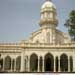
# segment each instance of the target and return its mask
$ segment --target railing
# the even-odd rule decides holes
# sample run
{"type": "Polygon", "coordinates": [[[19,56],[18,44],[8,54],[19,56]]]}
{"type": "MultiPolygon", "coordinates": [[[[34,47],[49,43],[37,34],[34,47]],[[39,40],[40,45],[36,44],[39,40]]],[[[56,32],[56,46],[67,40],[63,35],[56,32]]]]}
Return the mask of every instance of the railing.
{"type": "Polygon", "coordinates": [[[0,44],[0,47],[16,47],[20,48],[25,47],[75,47],[75,42],[71,42],[71,43],[58,44],[54,44],[42,43],[26,43],[16,44],[8,43],[10,44],[5,43],[7,44],[0,44]]]}
{"type": "Polygon", "coordinates": [[[40,43],[26,43],[19,45],[22,47],[75,47],[75,43],[70,43],[58,44],[52,44],[40,43]]]}

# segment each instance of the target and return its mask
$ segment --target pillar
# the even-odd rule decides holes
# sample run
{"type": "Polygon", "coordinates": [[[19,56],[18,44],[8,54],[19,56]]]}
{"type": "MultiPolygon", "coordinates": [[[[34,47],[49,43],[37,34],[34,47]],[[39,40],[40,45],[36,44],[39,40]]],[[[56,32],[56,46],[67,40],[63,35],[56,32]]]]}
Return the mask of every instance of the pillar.
{"type": "Polygon", "coordinates": [[[55,55],[54,58],[54,72],[57,70],[55,70],[56,68],[55,65],[56,67],[55,62],[55,55]]]}
{"type": "Polygon", "coordinates": [[[28,70],[28,56],[25,56],[25,72],[29,71],[28,70]]]}
{"type": "Polygon", "coordinates": [[[22,52],[21,59],[21,72],[24,72],[24,54],[22,52]]]}
{"type": "Polygon", "coordinates": [[[45,70],[44,61],[44,56],[43,58],[43,62],[42,69],[44,73],[45,71],[44,68],[45,70]]]}
{"type": "Polygon", "coordinates": [[[38,73],[40,71],[39,68],[40,64],[39,66],[40,62],[40,57],[38,55],[38,73]]]}
{"type": "Polygon", "coordinates": [[[68,72],[70,72],[70,57],[68,55],[68,72]]]}
{"type": "Polygon", "coordinates": [[[27,62],[26,56],[24,60],[25,61],[24,65],[25,63],[25,68],[24,69],[26,73],[27,70],[26,63],[27,65],[26,60],[27,62]]]}
{"type": "Polygon", "coordinates": [[[30,56],[28,56],[28,72],[30,72],[30,56]]]}
{"type": "Polygon", "coordinates": [[[60,56],[58,56],[58,72],[60,72],[60,56]]]}
{"type": "MultiPolygon", "coordinates": [[[[0,69],[1,67],[2,65],[0,63],[0,69]]],[[[0,59],[1,61],[1,56],[0,59]]],[[[0,70],[0,71],[1,71],[2,70],[0,70]]]]}
{"type": "Polygon", "coordinates": [[[16,73],[16,60],[15,58],[14,65],[14,70],[16,73]]]}
{"type": "Polygon", "coordinates": [[[4,57],[3,59],[3,69],[2,69],[4,72],[4,65],[5,61],[4,63],[4,57]]]}
{"type": "Polygon", "coordinates": [[[15,68],[15,59],[11,59],[11,72],[14,72],[15,68]],[[14,62],[13,63],[13,61],[14,61],[14,62]],[[14,65],[13,66],[13,64],[14,64],[14,65]]]}

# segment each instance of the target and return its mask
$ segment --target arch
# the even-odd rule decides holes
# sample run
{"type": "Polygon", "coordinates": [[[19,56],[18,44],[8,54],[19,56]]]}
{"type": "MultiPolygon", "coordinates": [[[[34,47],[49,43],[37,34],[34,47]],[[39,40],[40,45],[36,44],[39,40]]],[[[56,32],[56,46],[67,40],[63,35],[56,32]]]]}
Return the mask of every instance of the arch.
{"type": "Polygon", "coordinates": [[[38,68],[38,57],[34,52],[30,57],[30,71],[32,72],[36,72],[38,68]]]}
{"type": "Polygon", "coordinates": [[[56,66],[55,64],[56,68],[56,72],[58,72],[58,67],[59,67],[58,63],[59,64],[58,60],[58,56],[56,56],[55,62],[56,66]]]}
{"type": "Polygon", "coordinates": [[[5,59],[4,69],[7,70],[11,70],[11,57],[10,56],[6,56],[5,59]]]}
{"type": "Polygon", "coordinates": [[[52,54],[48,53],[45,55],[45,61],[44,59],[45,65],[44,63],[45,69],[45,71],[49,71],[53,72],[54,70],[54,58],[52,54]]]}
{"type": "Polygon", "coordinates": [[[20,71],[21,67],[21,56],[18,56],[16,59],[16,71],[20,71]]]}
{"type": "Polygon", "coordinates": [[[71,55],[70,57],[70,72],[74,71],[73,70],[73,59],[71,55]]]}
{"type": "Polygon", "coordinates": [[[66,54],[62,54],[60,57],[60,70],[63,72],[68,72],[68,56],[66,54]]]}

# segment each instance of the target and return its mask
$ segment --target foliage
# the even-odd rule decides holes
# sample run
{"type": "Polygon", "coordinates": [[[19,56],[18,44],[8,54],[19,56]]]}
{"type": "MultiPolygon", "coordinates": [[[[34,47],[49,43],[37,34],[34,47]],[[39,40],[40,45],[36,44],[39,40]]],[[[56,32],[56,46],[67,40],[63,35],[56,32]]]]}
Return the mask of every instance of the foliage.
{"type": "Polygon", "coordinates": [[[75,41],[75,10],[73,10],[70,12],[69,19],[67,19],[65,24],[64,24],[68,29],[68,31],[71,37],[71,40],[75,41]]]}

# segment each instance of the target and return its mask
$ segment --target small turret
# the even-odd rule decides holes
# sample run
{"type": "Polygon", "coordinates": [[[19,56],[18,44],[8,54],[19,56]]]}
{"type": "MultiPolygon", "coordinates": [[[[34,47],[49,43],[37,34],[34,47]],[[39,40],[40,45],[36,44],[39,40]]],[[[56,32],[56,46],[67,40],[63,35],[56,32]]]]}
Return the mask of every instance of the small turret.
{"type": "Polygon", "coordinates": [[[56,6],[53,4],[51,0],[46,0],[46,2],[42,5],[41,9],[41,13],[40,26],[41,27],[45,26],[46,27],[56,27],[58,23],[56,10],[56,6]]]}

